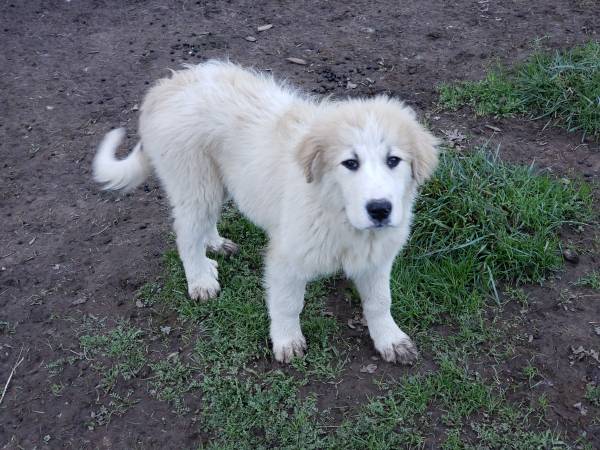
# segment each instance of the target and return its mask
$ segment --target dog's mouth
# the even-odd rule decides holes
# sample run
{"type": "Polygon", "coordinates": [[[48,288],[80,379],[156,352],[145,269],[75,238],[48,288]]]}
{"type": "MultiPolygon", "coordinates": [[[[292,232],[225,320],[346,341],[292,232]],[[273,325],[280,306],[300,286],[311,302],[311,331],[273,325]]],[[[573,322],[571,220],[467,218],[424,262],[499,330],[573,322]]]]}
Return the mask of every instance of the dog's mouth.
{"type": "Polygon", "coordinates": [[[368,226],[363,229],[365,230],[372,231],[385,230],[383,229],[397,228],[397,225],[393,224],[388,220],[386,220],[386,221],[373,223],[368,226]]]}
{"type": "Polygon", "coordinates": [[[367,229],[372,230],[382,229],[387,228],[391,228],[394,226],[388,222],[386,223],[379,223],[373,224],[367,227],[367,229]]]}
{"type": "Polygon", "coordinates": [[[372,219],[371,220],[371,225],[367,228],[372,229],[377,229],[391,227],[391,222],[389,217],[386,217],[388,218],[378,220],[372,219]]]}

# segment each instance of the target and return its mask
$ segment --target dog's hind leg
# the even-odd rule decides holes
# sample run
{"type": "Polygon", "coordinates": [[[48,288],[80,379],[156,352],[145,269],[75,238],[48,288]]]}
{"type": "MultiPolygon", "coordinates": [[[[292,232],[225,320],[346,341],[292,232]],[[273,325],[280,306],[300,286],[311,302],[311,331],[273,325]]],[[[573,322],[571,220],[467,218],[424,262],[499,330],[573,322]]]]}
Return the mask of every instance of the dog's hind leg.
{"type": "Polygon", "coordinates": [[[176,237],[178,252],[183,263],[188,285],[188,293],[192,299],[206,300],[217,296],[220,289],[218,279],[217,262],[206,257],[206,250],[213,236],[219,216],[224,198],[224,188],[217,170],[213,163],[207,158],[200,158],[190,164],[180,164],[176,166],[157,165],[157,172],[163,183],[173,208],[174,226],[176,237]]]}
{"type": "Polygon", "coordinates": [[[230,240],[226,238],[220,236],[215,225],[207,240],[207,249],[212,252],[217,253],[228,256],[232,255],[238,252],[239,248],[237,244],[230,240]]]}

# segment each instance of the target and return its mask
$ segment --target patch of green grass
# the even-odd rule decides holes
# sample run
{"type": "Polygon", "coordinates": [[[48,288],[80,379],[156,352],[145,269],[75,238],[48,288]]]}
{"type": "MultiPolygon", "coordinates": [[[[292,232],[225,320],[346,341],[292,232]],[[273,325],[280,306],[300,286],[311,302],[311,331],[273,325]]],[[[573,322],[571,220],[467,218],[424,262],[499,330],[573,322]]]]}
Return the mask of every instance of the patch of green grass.
{"type": "Polygon", "coordinates": [[[87,421],[85,425],[89,430],[93,430],[97,427],[101,426],[108,425],[114,416],[121,416],[138,401],[131,399],[133,392],[129,391],[123,396],[116,393],[111,393],[109,402],[105,405],[100,405],[99,409],[91,412],[90,416],[91,420],[87,421]]]}
{"type": "Polygon", "coordinates": [[[531,386],[533,382],[540,374],[538,369],[530,362],[522,369],[523,374],[527,379],[530,386],[531,386]]]}
{"type": "Polygon", "coordinates": [[[541,412],[542,417],[547,413],[550,403],[548,397],[546,393],[542,393],[537,399],[537,403],[538,407],[541,412]]]}
{"type": "MultiPolygon", "coordinates": [[[[476,358],[483,351],[488,358],[498,361],[504,360],[512,355],[513,349],[510,343],[502,332],[503,326],[495,317],[491,319],[485,319],[483,311],[458,317],[450,333],[446,332],[442,333],[438,332],[434,329],[422,330],[412,336],[419,342],[420,349],[424,352],[436,355],[446,355],[455,359],[466,361],[470,358],[476,358]]],[[[498,309],[492,309],[490,316],[494,316],[498,309]]]]}
{"type": "Polygon", "coordinates": [[[250,374],[241,378],[230,375],[222,376],[218,373],[206,377],[202,384],[204,406],[201,421],[204,431],[213,434],[213,439],[207,448],[222,449],[262,449],[269,448],[292,449],[316,449],[325,448],[323,433],[318,421],[319,414],[316,408],[316,398],[311,395],[300,399],[299,390],[301,383],[293,378],[278,371],[274,371],[266,374],[250,374]]]}
{"type": "Polygon", "coordinates": [[[524,290],[524,289],[512,286],[506,286],[504,292],[506,296],[513,300],[518,302],[523,308],[527,308],[529,305],[529,298],[528,294],[524,290]]]}
{"type": "Polygon", "coordinates": [[[484,80],[475,82],[469,81],[453,84],[444,84],[439,87],[441,105],[448,109],[455,110],[465,105],[471,106],[477,115],[491,115],[499,117],[512,116],[519,114],[526,114],[527,110],[523,101],[520,97],[515,84],[509,77],[509,73],[504,69],[499,68],[495,71],[489,73],[484,80]]]}
{"type": "Polygon", "coordinates": [[[65,386],[61,383],[56,383],[51,385],[51,391],[53,395],[59,397],[64,389],[65,386]]]}
{"type": "Polygon", "coordinates": [[[472,106],[477,115],[491,115],[500,117],[519,115],[526,115],[536,119],[544,119],[551,123],[565,127],[570,131],[579,130],[586,134],[600,136],[600,44],[594,41],[588,44],[552,54],[537,50],[525,61],[512,69],[500,68],[491,72],[481,81],[469,81],[452,84],[445,84],[440,87],[440,103],[444,108],[455,109],[464,105],[472,106]]]}
{"type": "Polygon", "coordinates": [[[579,279],[575,285],[587,287],[597,290],[600,290],[600,271],[592,271],[579,279]]]}
{"type": "Polygon", "coordinates": [[[88,334],[80,336],[80,345],[85,356],[95,361],[95,365],[102,374],[101,386],[108,390],[112,389],[119,378],[127,380],[136,376],[147,363],[147,352],[142,330],[131,325],[123,320],[118,326],[107,333],[97,334],[88,334]]]}
{"type": "Polygon", "coordinates": [[[184,395],[194,389],[199,388],[199,383],[194,377],[194,370],[187,364],[175,357],[165,360],[150,364],[154,374],[150,383],[151,387],[150,393],[157,398],[168,402],[172,404],[176,413],[182,414],[190,410],[185,405],[184,395]]]}
{"type": "Polygon", "coordinates": [[[550,432],[539,432],[528,431],[530,424],[526,413],[508,405],[501,392],[496,392],[487,382],[472,374],[455,360],[442,357],[437,371],[408,377],[388,386],[387,395],[373,399],[362,408],[357,415],[346,420],[331,439],[330,448],[383,450],[393,448],[423,448],[429,436],[441,436],[442,430],[446,430],[446,439],[442,446],[447,449],[464,448],[553,448],[561,443],[556,435],[550,432]],[[469,432],[465,433],[463,429],[466,422],[470,423],[470,428],[478,434],[476,439],[469,432]],[[441,411],[441,423],[436,421],[435,416],[427,413],[434,410],[441,411]],[[519,442],[517,447],[510,446],[514,441],[519,442]]]}
{"type": "Polygon", "coordinates": [[[7,321],[1,320],[0,321],[0,335],[5,335],[14,334],[16,330],[16,324],[11,323],[7,321]]]}
{"type": "Polygon", "coordinates": [[[426,329],[432,325],[481,311],[488,298],[493,298],[499,303],[499,283],[506,282],[514,284],[542,281],[546,276],[562,267],[558,230],[564,225],[590,221],[592,214],[590,187],[582,183],[561,184],[548,175],[529,167],[512,166],[501,161],[497,157],[480,150],[472,154],[464,155],[447,152],[442,155],[440,167],[435,177],[425,188],[417,204],[414,227],[408,246],[397,260],[392,275],[393,310],[397,319],[410,328],[426,329]]]}
{"type": "Polygon", "coordinates": [[[521,415],[516,415],[511,412],[503,412],[504,416],[501,416],[491,423],[473,423],[472,428],[476,435],[473,444],[465,445],[464,449],[479,449],[483,448],[498,449],[528,450],[533,449],[567,449],[572,448],[562,438],[559,433],[551,430],[533,431],[527,429],[528,421],[521,415]],[[506,420],[502,419],[506,416],[506,420]]]}
{"type": "Polygon", "coordinates": [[[59,375],[64,369],[65,365],[71,365],[79,359],[77,356],[69,356],[64,358],[60,358],[54,361],[50,362],[46,364],[46,368],[48,371],[51,377],[59,375]]]}
{"type": "Polygon", "coordinates": [[[589,383],[586,387],[586,391],[585,398],[593,405],[599,408],[600,408],[600,386],[589,383]]]}

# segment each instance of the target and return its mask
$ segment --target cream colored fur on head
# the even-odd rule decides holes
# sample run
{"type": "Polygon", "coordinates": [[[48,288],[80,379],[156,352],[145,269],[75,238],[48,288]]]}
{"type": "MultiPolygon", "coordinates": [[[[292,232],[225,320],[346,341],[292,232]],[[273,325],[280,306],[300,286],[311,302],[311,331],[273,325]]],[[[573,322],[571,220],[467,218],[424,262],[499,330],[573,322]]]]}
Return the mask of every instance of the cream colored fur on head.
{"type": "Polygon", "coordinates": [[[227,62],[211,61],[173,73],[171,78],[161,80],[150,89],[142,105],[139,128],[140,142],[124,161],[113,156],[123,137],[123,130],[112,130],[103,140],[94,161],[94,178],[108,189],[131,190],[142,182],[153,166],[172,204],[178,251],[183,263],[191,299],[207,300],[219,294],[217,262],[207,257],[206,251],[234,253],[238,246],[218,234],[216,226],[227,191],[243,214],[269,234],[269,244],[265,267],[265,284],[271,325],[270,332],[275,359],[286,362],[303,353],[306,347],[299,320],[306,283],[316,277],[342,270],[354,281],[362,299],[363,311],[374,345],[385,360],[410,363],[417,357],[417,350],[407,335],[397,326],[390,313],[391,298],[389,280],[393,260],[408,239],[417,188],[431,176],[437,165],[436,139],[417,122],[414,112],[401,102],[385,97],[361,100],[319,101],[300,94],[267,76],[227,62]]]}

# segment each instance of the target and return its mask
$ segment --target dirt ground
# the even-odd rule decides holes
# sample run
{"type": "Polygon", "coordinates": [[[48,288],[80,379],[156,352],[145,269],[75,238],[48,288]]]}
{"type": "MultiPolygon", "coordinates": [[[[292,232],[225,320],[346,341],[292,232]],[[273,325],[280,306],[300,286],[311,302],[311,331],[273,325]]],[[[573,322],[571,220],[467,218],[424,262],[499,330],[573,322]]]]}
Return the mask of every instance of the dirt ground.
{"type": "MultiPolygon", "coordinates": [[[[563,48],[598,37],[600,2],[580,0],[485,1],[455,0],[323,2],[261,1],[25,1],[0,1],[0,321],[8,323],[0,332],[0,390],[23,349],[27,349],[0,406],[0,447],[147,448],[184,448],[198,443],[198,428],[187,419],[171,414],[166,404],[148,398],[110,426],[90,430],[84,426],[96,397],[96,386],[79,376],[86,366],[68,367],[63,376],[74,385],[61,398],[50,394],[45,364],[54,359],[57,348],[76,351],[79,343],[71,328],[54,318],[88,314],[100,317],[117,315],[141,321],[144,314],[132,301],[137,288],[159,276],[170,224],[166,200],[155,179],[123,199],[101,192],[91,179],[90,163],[101,136],[112,127],[126,126],[133,143],[136,131],[137,107],[149,83],[186,63],[227,56],[240,63],[271,71],[309,92],[345,96],[391,93],[412,104],[438,135],[457,128],[474,143],[490,140],[504,158],[550,168],[558,173],[574,173],[596,182],[600,176],[600,152],[597,143],[557,129],[543,129],[543,123],[515,120],[474,119],[469,111],[446,113],[436,110],[436,88],[441,82],[479,78],[496,62],[512,63],[525,57],[538,37],[545,49],[563,48]],[[286,61],[287,57],[304,58],[309,64],[300,66],[286,61]],[[257,33],[257,26],[272,22],[273,28],[257,33]]],[[[523,362],[534,358],[541,364],[546,382],[541,388],[551,399],[550,421],[574,439],[583,432],[600,448],[600,425],[573,407],[574,393],[581,397],[586,381],[600,382],[599,366],[570,360],[571,347],[599,348],[600,338],[589,323],[600,323],[600,299],[594,291],[582,289],[580,294],[596,300],[559,302],[561,289],[599,265],[592,235],[578,246],[588,248],[560,279],[531,291],[536,301],[514,333],[522,336],[517,352],[520,356],[499,376],[516,377],[523,362]]],[[[349,403],[361,401],[369,388],[346,380],[340,388],[349,403]]],[[[510,393],[516,401],[528,400],[525,392],[510,393]]],[[[365,360],[374,353],[365,343],[365,360]]],[[[349,364],[360,366],[362,359],[349,364]]]]}

